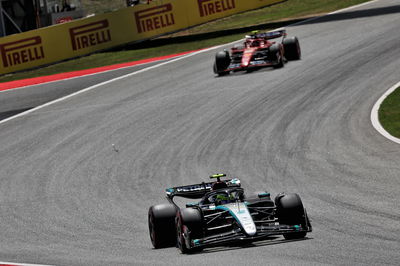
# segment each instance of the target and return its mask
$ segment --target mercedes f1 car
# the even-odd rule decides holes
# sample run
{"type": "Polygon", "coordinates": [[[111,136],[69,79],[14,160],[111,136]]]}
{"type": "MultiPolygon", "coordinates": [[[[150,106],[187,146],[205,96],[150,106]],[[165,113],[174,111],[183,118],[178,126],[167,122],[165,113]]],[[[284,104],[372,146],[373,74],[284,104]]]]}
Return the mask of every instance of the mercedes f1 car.
{"type": "Polygon", "coordinates": [[[218,180],[212,182],[169,188],[166,191],[168,203],[151,206],[148,213],[148,223],[151,242],[156,249],[165,247],[176,246],[184,253],[198,252],[207,247],[226,245],[243,241],[256,241],[275,235],[282,235],[286,239],[300,239],[305,237],[307,233],[312,231],[312,226],[298,194],[290,194],[280,193],[272,200],[269,192],[261,192],[249,195],[245,194],[239,179],[220,180],[225,174],[218,174],[210,177],[218,180]],[[181,208],[173,201],[176,196],[192,199],[201,199],[195,203],[187,203],[185,208],[181,208]]]}
{"type": "Polygon", "coordinates": [[[226,50],[221,51],[216,53],[213,69],[215,74],[219,76],[227,75],[231,72],[245,70],[249,71],[263,67],[270,66],[277,68],[283,67],[286,62],[290,60],[299,60],[301,57],[301,51],[299,42],[297,37],[287,37],[286,30],[278,30],[280,31],[266,32],[262,33],[254,32],[250,35],[247,35],[243,44],[232,47],[230,53],[226,50]],[[282,42],[269,41],[272,39],[279,38],[282,37],[282,42]]]}

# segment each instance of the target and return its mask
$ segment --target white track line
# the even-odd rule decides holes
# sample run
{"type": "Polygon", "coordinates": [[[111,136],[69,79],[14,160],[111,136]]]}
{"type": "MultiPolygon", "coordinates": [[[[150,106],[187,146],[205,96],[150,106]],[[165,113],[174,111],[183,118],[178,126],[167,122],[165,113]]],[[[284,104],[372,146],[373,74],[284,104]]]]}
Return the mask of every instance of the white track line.
{"type": "Polygon", "coordinates": [[[0,266],[4,265],[11,266],[52,266],[50,265],[34,264],[27,264],[21,263],[5,262],[0,262],[0,266]]]}
{"type": "Polygon", "coordinates": [[[92,90],[96,88],[116,81],[129,77],[154,69],[174,62],[179,61],[192,56],[208,51],[219,48],[221,46],[217,46],[196,52],[165,62],[152,66],[121,76],[107,81],[105,81],[76,92],[55,100],[49,102],[31,109],[27,111],[20,113],[16,115],[0,121],[0,125],[5,123],[16,118],[21,117],[46,107],[62,101],[66,100],[75,96],[92,90]]]}
{"type": "Polygon", "coordinates": [[[400,144],[400,139],[393,136],[388,133],[382,126],[379,121],[378,114],[379,109],[383,101],[394,91],[398,88],[400,87],[400,82],[399,82],[393,86],[380,97],[373,107],[371,113],[371,120],[372,124],[377,131],[386,138],[396,143],[400,144]]]}
{"type": "MultiPolygon", "coordinates": [[[[165,62],[134,72],[109,80],[89,87],[80,91],[71,94],[55,100],[36,107],[27,111],[20,113],[16,115],[0,121],[0,125],[5,123],[16,118],[21,117],[43,108],[51,105],[68,99],[75,96],[89,91],[101,86],[129,77],[151,70],[174,62],[178,61],[203,53],[213,50],[220,48],[218,47],[234,44],[244,39],[239,39],[241,40],[234,41],[230,43],[220,45],[199,51],[173,59],[169,61],[165,62]]],[[[297,25],[311,21],[319,18],[325,16],[356,8],[362,6],[370,4],[382,0],[374,0],[357,5],[349,7],[339,10],[333,12],[319,17],[309,19],[289,25],[287,26],[292,26],[297,25]]]]}
{"type": "MultiPolygon", "coordinates": [[[[43,85],[58,82],[67,81],[71,80],[76,79],[93,76],[96,75],[107,73],[119,70],[123,70],[129,68],[131,68],[153,63],[159,61],[165,61],[170,59],[172,58],[169,58],[165,59],[158,60],[151,62],[141,63],[136,65],[126,66],[118,68],[107,70],[102,71],[94,73],[87,74],[79,76],[70,77],[51,81],[36,84],[28,85],[10,89],[2,90],[1,89],[0,93],[4,92],[8,92],[23,89],[27,89],[25,88],[43,85]]],[[[173,58],[180,57],[178,56],[174,56],[176,57],[171,57],[173,58]]]]}

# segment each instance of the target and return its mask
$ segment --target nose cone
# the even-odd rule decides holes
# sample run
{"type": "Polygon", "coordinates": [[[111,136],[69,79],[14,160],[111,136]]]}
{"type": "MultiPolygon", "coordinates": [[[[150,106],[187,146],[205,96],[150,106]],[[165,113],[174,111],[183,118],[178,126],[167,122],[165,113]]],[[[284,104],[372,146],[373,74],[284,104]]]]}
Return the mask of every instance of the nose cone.
{"type": "Polygon", "coordinates": [[[254,222],[245,204],[241,202],[237,202],[239,203],[233,203],[225,205],[224,206],[223,208],[229,210],[232,215],[238,222],[248,236],[254,236],[256,233],[256,227],[254,222]]]}
{"type": "Polygon", "coordinates": [[[255,48],[250,48],[252,49],[246,49],[248,50],[244,51],[242,59],[242,67],[246,67],[249,66],[251,59],[253,55],[256,50],[255,48]]]}

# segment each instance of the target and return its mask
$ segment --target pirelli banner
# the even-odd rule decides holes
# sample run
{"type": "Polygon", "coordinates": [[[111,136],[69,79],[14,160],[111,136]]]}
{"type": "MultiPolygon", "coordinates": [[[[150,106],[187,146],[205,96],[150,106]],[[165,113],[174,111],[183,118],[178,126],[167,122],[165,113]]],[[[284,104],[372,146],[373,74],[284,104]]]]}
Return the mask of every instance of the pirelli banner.
{"type": "Polygon", "coordinates": [[[285,0],[153,0],[149,5],[139,5],[108,13],[36,30],[0,38],[0,74],[8,73],[32,68],[76,57],[121,45],[151,38],[173,32],[210,21],[237,13],[273,4],[285,0]]]}

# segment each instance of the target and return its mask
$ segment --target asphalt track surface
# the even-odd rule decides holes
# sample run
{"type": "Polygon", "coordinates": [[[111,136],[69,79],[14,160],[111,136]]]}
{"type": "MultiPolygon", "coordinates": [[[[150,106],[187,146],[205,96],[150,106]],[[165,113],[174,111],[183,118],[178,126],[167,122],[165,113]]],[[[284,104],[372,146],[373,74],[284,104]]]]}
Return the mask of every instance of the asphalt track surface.
{"type": "MultiPolygon", "coordinates": [[[[299,37],[303,51],[303,60],[288,63],[282,70],[269,69],[217,78],[212,73],[213,51],[203,53],[144,72],[83,93],[0,125],[0,261],[61,265],[298,265],[398,265],[400,261],[400,164],[400,147],[383,137],[370,125],[370,112],[376,100],[400,78],[400,6],[398,1],[383,0],[303,24],[286,28],[289,35],[299,37]],[[251,191],[265,189],[274,195],[282,191],[300,193],[315,228],[305,241],[284,241],[281,236],[245,246],[213,248],[196,255],[180,255],[176,248],[153,250],[149,240],[147,222],[148,206],[164,202],[164,187],[206,181],[208,174],[223,172],[241,178],[244,189],[251,191]]],[[[21,90],[21,102],[29,96],[30,90],[21,90]]],[[[12,107],[17,111],[19,102],[15,100],[12,107]]]]}

